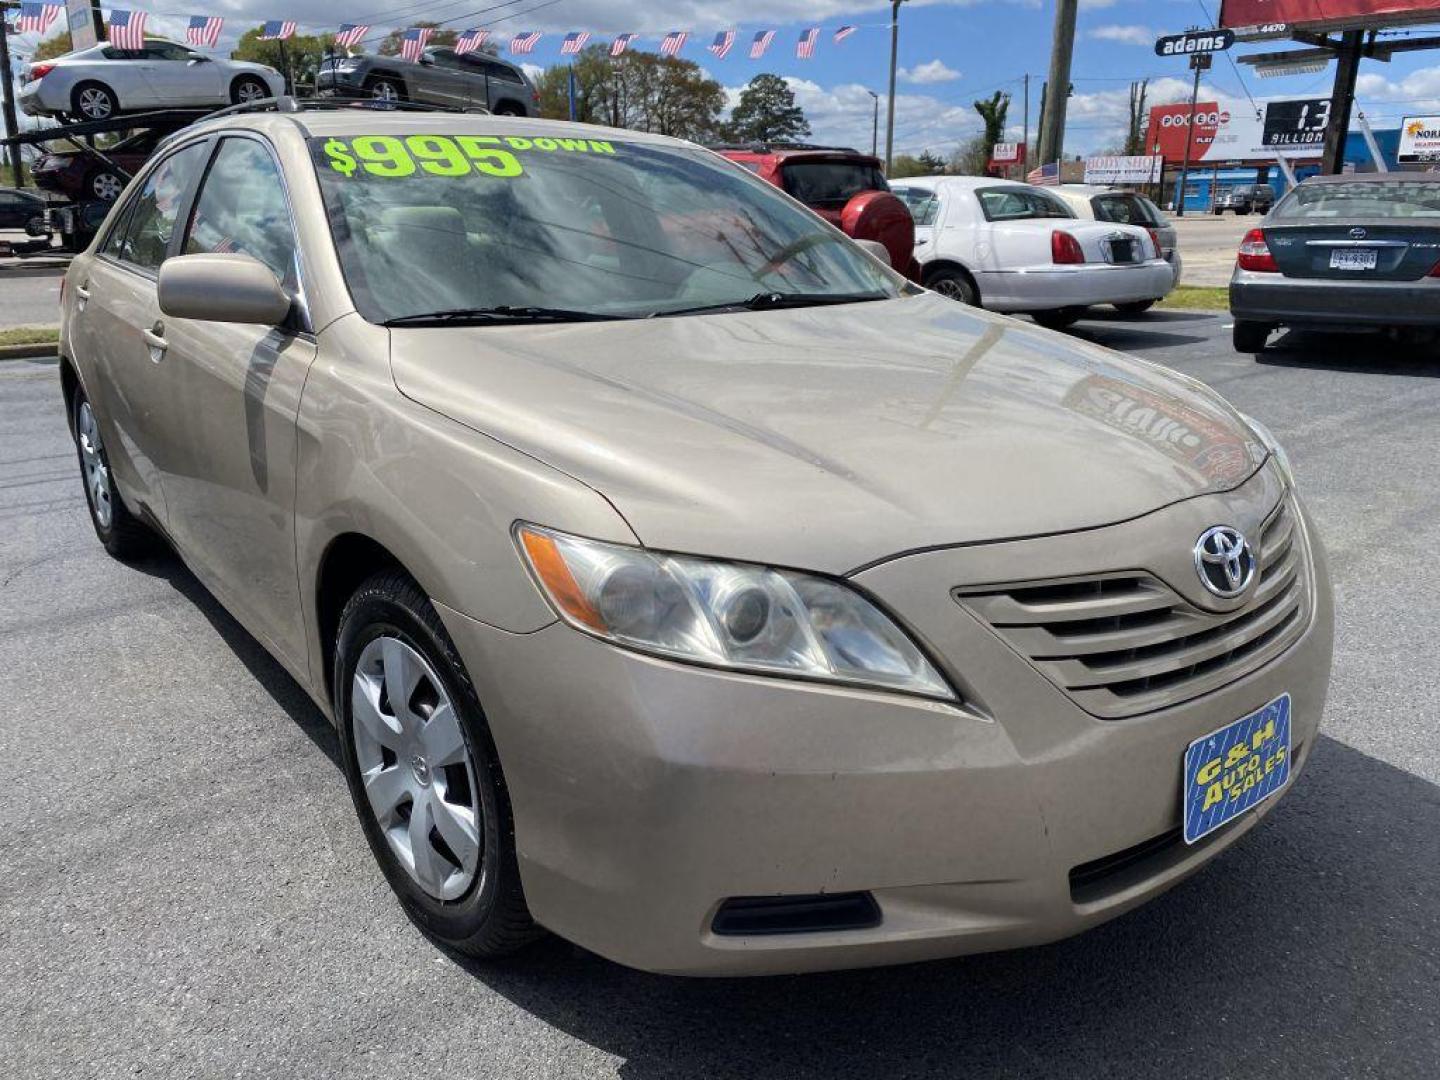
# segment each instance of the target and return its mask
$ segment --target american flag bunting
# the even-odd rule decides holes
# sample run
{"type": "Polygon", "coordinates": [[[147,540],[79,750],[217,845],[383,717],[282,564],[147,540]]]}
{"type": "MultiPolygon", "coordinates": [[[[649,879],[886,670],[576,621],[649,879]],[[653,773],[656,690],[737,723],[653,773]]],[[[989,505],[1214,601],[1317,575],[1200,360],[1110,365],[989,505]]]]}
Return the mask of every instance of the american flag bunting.
{"type": "Polygon", "coordinates": [[[430,39],[434,33],[434,29],[429,27],[413,27],[406,30],[401,41],[401,55],[403,60],[414,63],[418,63],[430,39]]]}
{"type": "Polygon", "coordinates": [[[369,25],[342,23],[334,39],[336,45],[347,49],[358,46],[370,29],[369,25]]]}
{"type": "Polygon", "coordinates": [[[672,31],[665,36],[660,47],[661,54],[666,56],[675,57],[680,53],[688,37],[688,32],[682,31],[672,31]]]}
{"type": "Polygon", "coordinates": [[[624,53],[632,42],[638,35],[634,33],[620,33],[613,40],[609,54],[613,57],[618,57],[624,53]]]}
{"type": "Polygon", "coordinates": [[[560,50],[561,55],[576,55],[583,49],[590,36],[589,32],[579,31],[574,31],[566,34],[560,50]]]}
{"type": "Polygon", "coordinates": [[[816,41],[820,31],[820,27],[811,27],[802,31],[798,40],[796,48],[796,57],[800,59],[809,59],[813,58],[816,41]]]}
{"type": "Polygon", "coordinates": [[[733,45],[737,34],[733,29],[717,32],[714,39],[707,49],[719,59],[723,59],[727,56],[733,45]]]}
{"type": "Polygon", "coordinates": [[[758,60],[763,56],[771,43],[775,34],[775,30],[761,30],[756,33],[752,41],[749,52],[749,59],[758,60]]]}
{"type": "Polygon", "coordinates": [[[15,26],[17,32],[22,33],[31,32],[44,34],[63,10],[63,5],[46,3],[22,3],[15,26]]]}
{"type": "Polygon", "coordinates": [[[482,29],[467,29],[456,39],[455,50],[458,55],[465,55],[480,49],[489,37],[489,31],[482,29]]]}
{"type": "Polygon", "coordinates": [[[186,43],[199,47],[215,48],[224,23],[224,19],[216,16],[194,15],[189,18],[186,33],[186,43]]]}
{"type": "Polygon", "coordinates": [[[853,25],[845,25],[836,29],[833,35],[833,42],[837,44],[843,41],[857,30],[857,27],[853,25]]]}
{"type": "Polygon", "coordinates": [[[295,35],[297,27],[297,22],[289,20],[272,20],[264,23],[258,40],[287,40],[295,35]]]}
{"type": "Polygon", "coordinates": [[[111,9],[107,21],[107,38],[110,44],[124,50],[139,50],[144,48],[144,38],[147,13],[142,11],[121,9],[111,9]]]}
{"type": "Polygon", "coordinates": [[[510,43],[510,51],[515,54],[530,54],[541,37],[541,32],[532,31],[514,35],[510,43]]]}

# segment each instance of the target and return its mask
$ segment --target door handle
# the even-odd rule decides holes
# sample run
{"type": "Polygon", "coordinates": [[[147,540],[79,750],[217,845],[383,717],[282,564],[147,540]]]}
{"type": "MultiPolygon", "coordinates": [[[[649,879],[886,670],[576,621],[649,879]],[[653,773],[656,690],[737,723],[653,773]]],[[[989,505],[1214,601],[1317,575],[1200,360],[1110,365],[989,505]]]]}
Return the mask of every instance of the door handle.
{"type": "Polygon", "coordinates": [[[90,290],[86,287],[88,284],[88,280],[76,287],[76,293],[77,301],[76,306],[77,312],[83,312],[90,297],[90,290]]]}
{"type": "Polygon", "coordinates": [[[142,337],[149,349],[152,361],[159,363],[168,347],[168,343],[163,336],[163,323],[158,320],[150,330],[142,330],[142,337]]]}

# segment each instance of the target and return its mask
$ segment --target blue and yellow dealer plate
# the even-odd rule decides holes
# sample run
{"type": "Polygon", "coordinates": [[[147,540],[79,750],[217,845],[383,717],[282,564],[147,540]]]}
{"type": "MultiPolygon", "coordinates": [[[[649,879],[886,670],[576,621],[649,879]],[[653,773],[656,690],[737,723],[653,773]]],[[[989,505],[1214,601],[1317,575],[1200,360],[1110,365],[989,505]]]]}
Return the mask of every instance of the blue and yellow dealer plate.
{"type": "Polygon", "coordinates": [[[1184,759],[1183,817],[1185,843],[1192,844],[1283,788],[1290,776],[1291,698],[1287,692],[1253,713],[1189,744],[1184,759]]]}

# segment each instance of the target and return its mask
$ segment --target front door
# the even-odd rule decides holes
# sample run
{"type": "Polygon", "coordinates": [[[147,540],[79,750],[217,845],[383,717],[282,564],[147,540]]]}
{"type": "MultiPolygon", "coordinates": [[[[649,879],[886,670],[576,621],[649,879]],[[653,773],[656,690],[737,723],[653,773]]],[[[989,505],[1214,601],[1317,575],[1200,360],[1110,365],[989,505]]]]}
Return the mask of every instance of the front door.
{"type": "Polygon", "coordinates": [[[279,169],[267,144],[255,137],[233,136],[222,139],[200,187],[180,249],[182,253],[238,253],[252,256],[270,268],[298,301],[290,322],[272,327],[172,318],[165,319],[164,335],[173,378],[170,396],[178,457],[163,479],[173,538],[194,568],[248,628],[286,657],[304,657],[306,646],[300,610],[295,559],[294,510],[297,451],[296,421],[301,392],[317,347],[304,322],[295,232],[279,169]]]}

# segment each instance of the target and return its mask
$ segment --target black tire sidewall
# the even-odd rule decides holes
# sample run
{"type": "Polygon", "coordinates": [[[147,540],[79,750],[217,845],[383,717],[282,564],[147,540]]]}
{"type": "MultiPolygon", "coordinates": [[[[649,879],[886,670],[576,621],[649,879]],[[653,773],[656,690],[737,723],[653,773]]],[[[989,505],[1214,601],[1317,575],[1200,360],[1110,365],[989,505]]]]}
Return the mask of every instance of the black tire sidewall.
{"type": "Polygon", "coordinates": [[[936,272],[930,277],[928,287],[933,290],[936,284],[942,281],[952,281],[958,284],[963,292],[963,296],[955,297],[945,297],[969,306],[979,306],[979,300],[978,291],[972,280],[965,274],[959,271],[944,269],[936,272]]]}
{"type": "Polygon", "coordinates": [[[449,644],[419,613],[411,610],[412,598],[401,599],[397,591],[362,587],[343,615],[336,644],[333,705],[338,722],[344,772],[361,826],[372,852],[406,912],[422,929],[444,942],[461,942],[478,934],[495,908],[503,874],[509,872],[514,861],[504,857],[504,845],[514,843],[495,752],[478,701],[449,644]],[[414,881],[392,852],[368,803],[355,754],[350,689],[359,654],[372,639],[391,634],[421,653],[439,677],[458,713],[475,772],[483,843],[480,872],[470,889],[455,901],[441,901],[429,895],[414,881]]]}
{"type": "MultiPolygon", "coordinates": [[[[84,455],[80,443],[80,412],[83,405],[89,404],[94,415],[94,407],[88,400],[83,391],[77,391],[72,402],[70,425],[89,517],[97,537],[105,548],[113,552],[117,542],[116,532],[117,514],[123,512],[115,489],[109,461],[102,437],[100,456],[105,466],[111,499],[111,522],[109,526],[103,526],[98,518],[85,469],[84,455]]],[[[95,425],[99,426],[98,414],[95,425]]]]}

